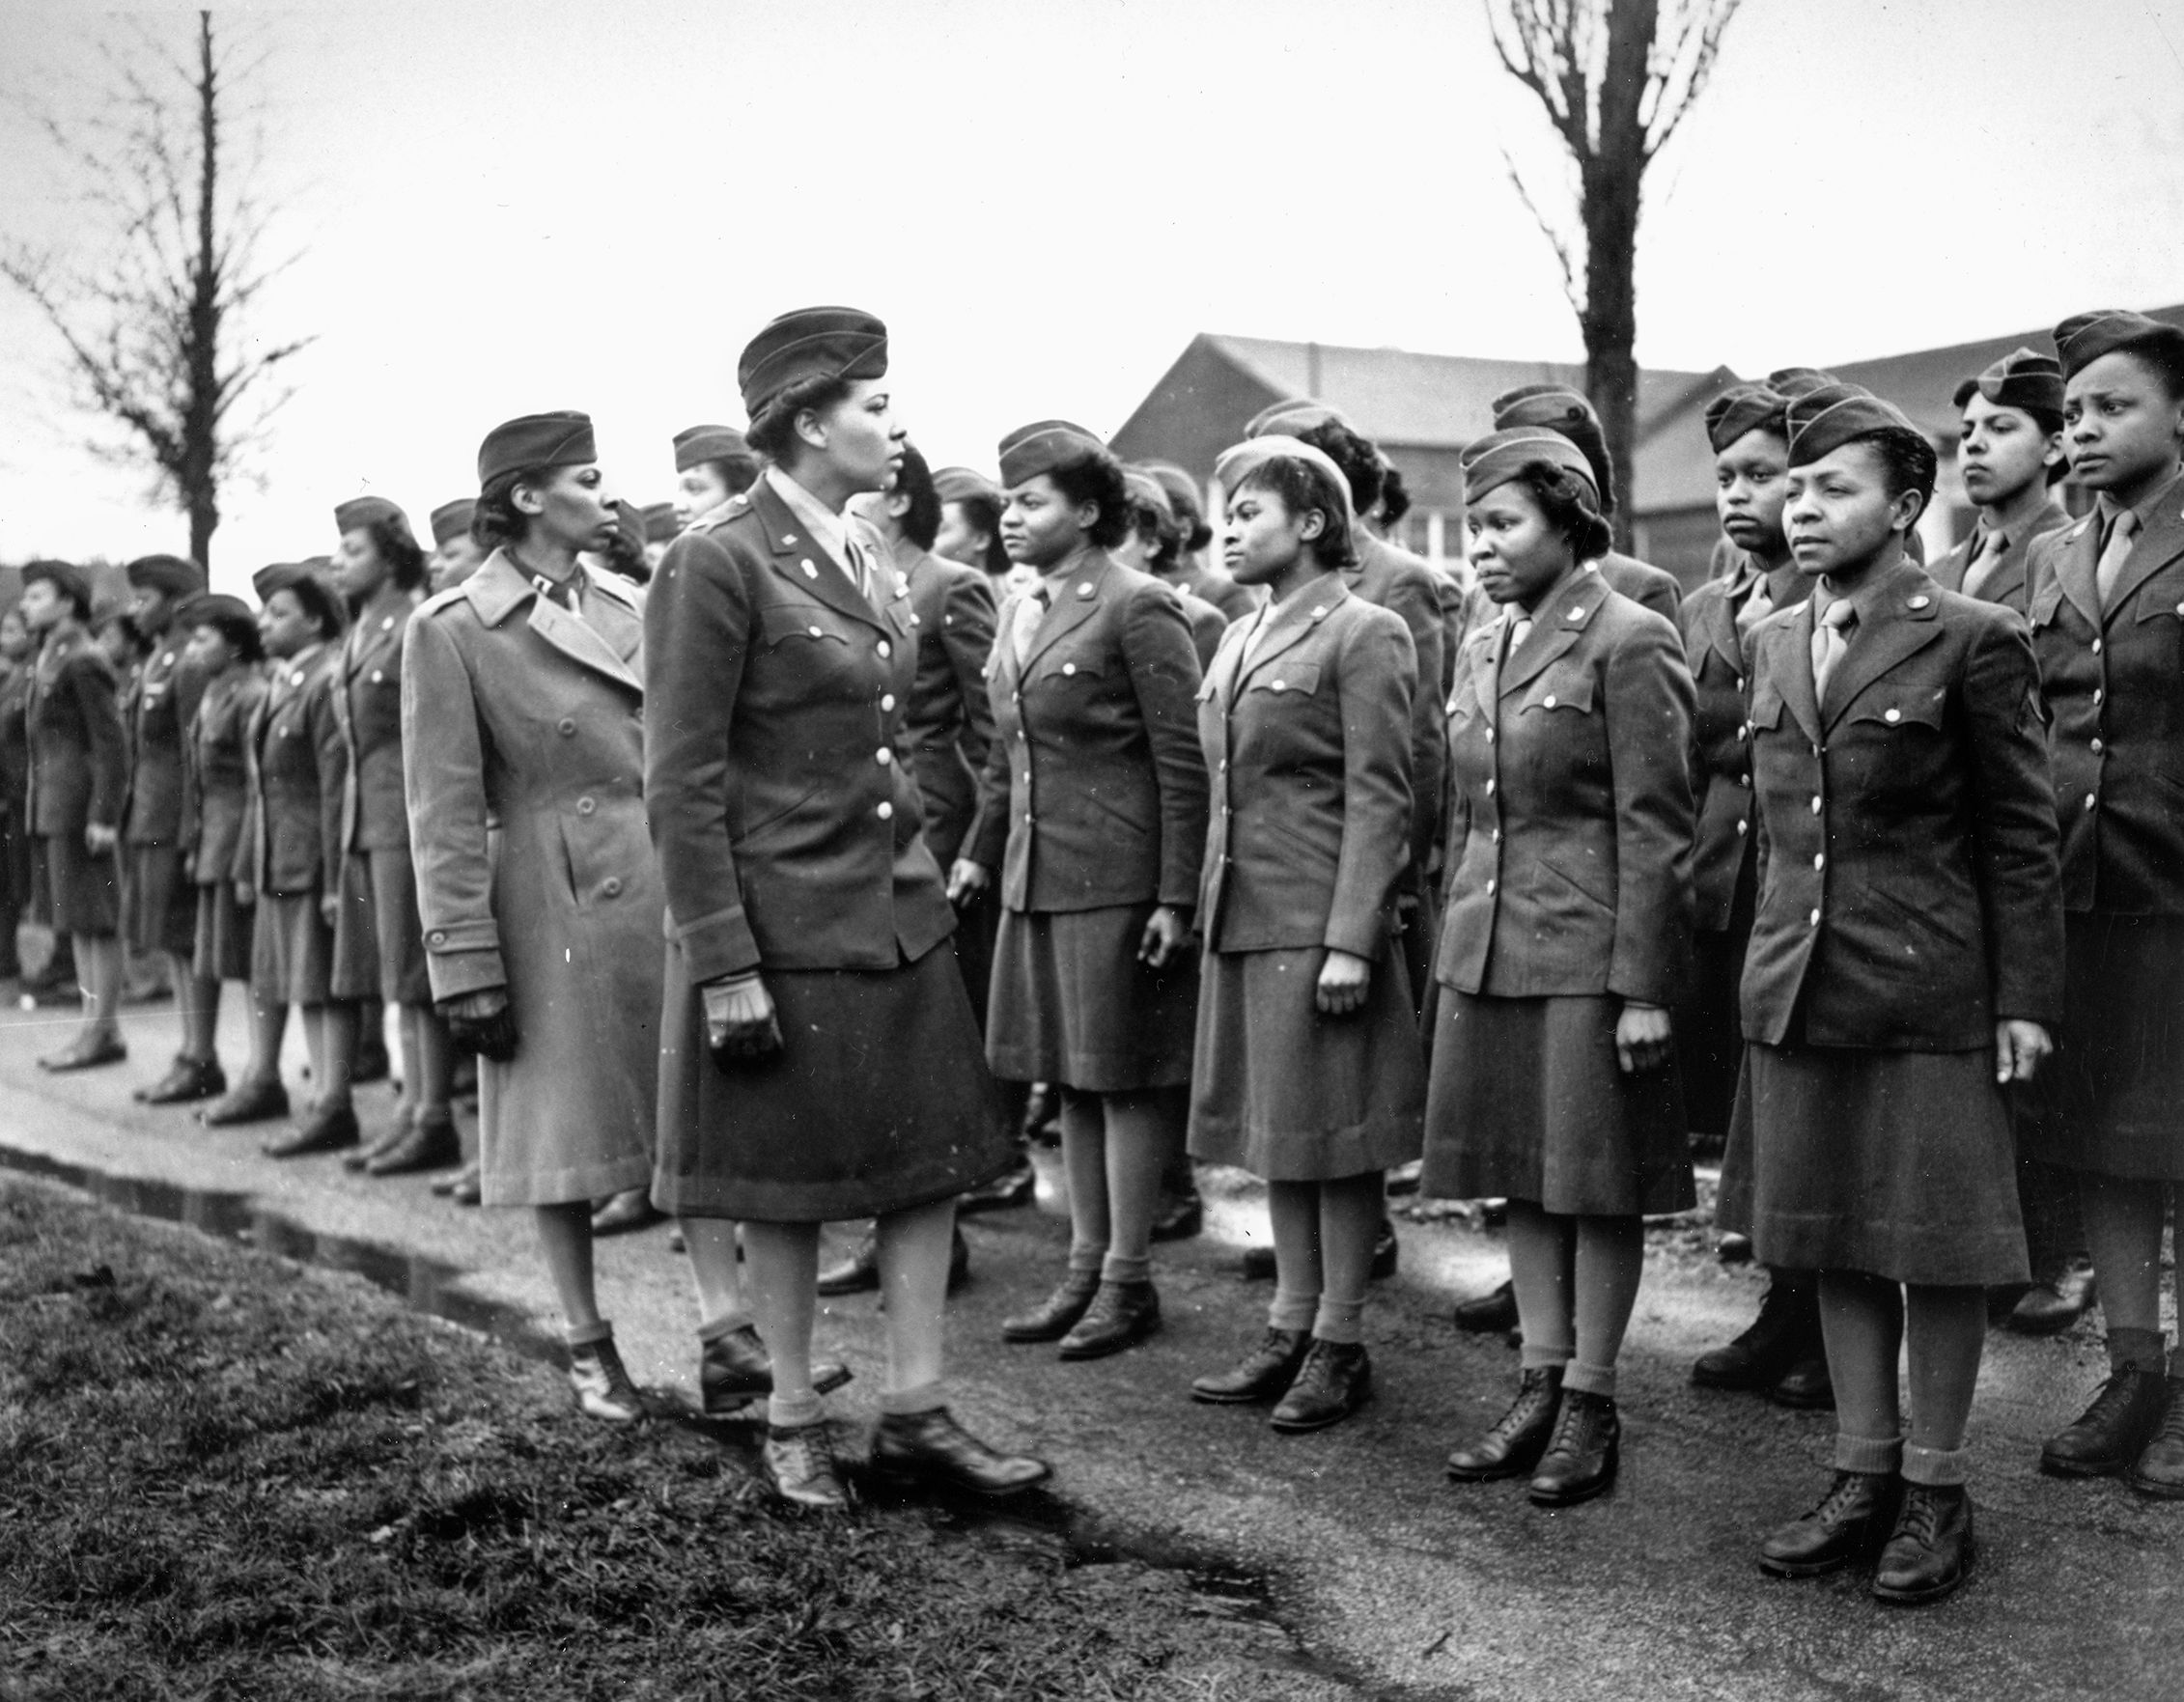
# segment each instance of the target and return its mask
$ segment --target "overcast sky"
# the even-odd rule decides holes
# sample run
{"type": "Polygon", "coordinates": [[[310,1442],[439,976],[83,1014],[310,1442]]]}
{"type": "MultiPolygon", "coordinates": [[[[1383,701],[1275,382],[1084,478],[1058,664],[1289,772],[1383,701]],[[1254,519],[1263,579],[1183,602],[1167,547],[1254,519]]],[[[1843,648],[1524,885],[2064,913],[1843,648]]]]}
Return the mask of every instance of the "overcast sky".
{"type": "MultiPolygon", "coordinates": [[[[994,439],[1025,419],[1060,414],[1110,432],[1199,329],[1520,358],[1581,356],[1553,256],[1507,181],[1506,149],[1554,206],[1565,181],[1539,110],[1496,64],[1477,0],[847,0],[439,2],[258,7],[215,18],[267,55],[257,81],[281,239],[303,254],[253,321],[266,337],[317,334],[251,486],[233,488],[214,548],[216,581],[331,546],[331,505],[365,489],[391,495],[414,516],[472,488],[476,441],[501,418],[548,406],[590,410],[617,490],[641,502],[670,493],[672,432],[704,419],[742,424],[733,375],[741,345],[773,312],[817,300],[867,306],[891,324],[898,409],[934,461],[992,465],[994,439]]],[[[1654,365],[1766,371],[2010,332],[2089,306],[2184,301],[2184,0],[1746,0],[1708,93],[1651,173],[1640,246],[1639,358],[1654,365]]],[[[145,499],[146,480],[92,460],[37,318],[13,296],[0,302],[0,558],[180,548],[186,531],[145,499]]],[[[98,87],[101,46],[140,25],[182,42],[187,11],[141,7],[129,15],[0,0],[0,85],[73,105],[98,87]]],[[[0,234],[68,245],[88,222],[78,190],[14,110],[0,113],[0,234]]]]}

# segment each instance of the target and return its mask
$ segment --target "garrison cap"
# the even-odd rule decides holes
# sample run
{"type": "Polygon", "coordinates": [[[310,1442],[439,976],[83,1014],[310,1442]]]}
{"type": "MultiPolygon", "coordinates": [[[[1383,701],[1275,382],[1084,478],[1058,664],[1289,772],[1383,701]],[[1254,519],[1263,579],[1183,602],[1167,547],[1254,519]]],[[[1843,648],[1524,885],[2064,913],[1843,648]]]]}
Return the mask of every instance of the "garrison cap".
{"type": "Polygon", "coordinates": [[[253,611],[239,599],[229,595],[206,593],[192,598],[180,613],[181,622],[192,628],[210,626],[249,659],[256,659],[263,652],[253,611]]]}
{"type": "Polygon", "coordinates": [[[1496,398],[1492,405],[1495,432],[1521,429],[1542,429],[1558,432],[1576,443],[1586,459],[1597,501],[1604,509],[1612,501],[1613,480],[1603,426],[1589,400],[1567,385],[1543,382],[1518,387],[1496,398]]]}
{"type": "Polygon", "coordinates": [[[21,569],[20,577],[24,587],[42,581],[53,584],[58,592],[75,604],[80,614],[88,616],[94,604],[94,590],[89,574],[75,564],[55,559],[42,559],[30,562],[21,569]]]}
{"type": "Polygon", "coordinates": [[[478,453],[478,476],[481,488],[507,475],[562,466],[591,464],[598,460],[592,420],[580,411],[563,410],[518,417],[494,428],[485,438],[478,453]]]}
{"type": "Polygon", "coordinates": [[[1222,452],[1216,464],[1216,479],[1231,496],[1259,465],[1277,458],[1300,460],[1317,468],[1338,493],[1345,525],[1355,531],[1356,518],[1349,481],[1337,463],[1320,448],[1281,432],[1254,436],[1222,452]]]}
{"type": "Polygon", "coordinates": [[[154,589],[173,597],[188,597],[204,590],[207,581],[204,570],[193,560],[168,554],[153,554],[127,563],[126,573],[128,583],[140,589],[154,589]]]}
{"type": "Polygon", "coordinates": [[[1708,403],[1703,416],[1711,447],[1719,455],[1751,432],[1763,429],[1787,438],[1785,412],[1789,399],[1766,384],[1747,383],[1730,387],[1708,403]]]}
{"type": "Polygon", "coordinates": [[[951,466],[937,470],[934,475],[936,492],[941,502],[986,501],[997,508],[1005,506],[1005,494],[997,485],[973,469],[960,466],[951,466]]]}
{"type": "Polygon", "coordinates": [[[2123,350],[2152,358],[2167,371],[2184,379],[2184,330],[2135,312],[2112,309],[2077,314],[2059,322],[2053,333],[2065,380],[2107,353],[2123,350]]]}
{"type": "Polygon", "coordinates": [[[1770,373],[1765,381],[1767,386],[1786,399],[1794,399],[1825,385],[1835,385],[1841,382],[1832,373],[1806,366],[1790,366],[1770,373]]]}
{"type": "Polygon", "coordinates": [[[679,535],[681,527],[677,518],[674,505],[670,502],[659,502],[646,506],[642,513],[644,543],[669,542],[679,535]]]}
{"type": "Polygon", "coordinates": [[[1245,428],[1246,439],[1274,434],[1301,437],[1302,433],[1331,422],[1354,432],[1357,428],[1338,408],[1316,399],[1304,398],[1276,403],[1261,410],[1245,428]]]}
{"type": "Polygon", "coordinates": [[[1042,420],[1018,428],[999,441],[998,460],[1002,486],[1011,489],[1039,475],[1080,464],[1108,454],[1103,441],[1083,427],[1062,420],[1042,420]]]}
{"type": "Polygon", "coordinates": [[[368,495],[348,500],[336,506],[334,516],[337,532],[344,534],[381,521],[397,522],[405,534],[409,530],[406,516],[398,505],[383,497],[368,495]]]}
{"type": "Polygon", "coordinates": [[[1211,541],[1212,530],[1205,517],[1203,494],[1197,484],[1184,469],[1172,462],[1154,460],[1136,463],[1138,469],[1161,485],[1186,535],[1183,548],[1195,551],[1211,541]]]}
{"type": "Polygon", "coordinates": [[[1789,401],[1786,411],[1789,439],[1788,464],[1794,467],[1811,463],[1855,439],[1887,431],[1904,431],[1922,437],[1915,425],[1896,406],[1854,385],[1838,383],[1820,387],[1789,401]]]}
{"type": "Polygon", "coordinates": [[[436,545],[442,546],[455,540],[468,535],[475,511],[475,498],[464,497],[443,504],[431,513],[430,523],[436,545]]]}
{"type": "Polygon", "coordinates": [[[1465,503],[1471,504],[1515,478],[1532,462],[1543,462],[1582,479],[1587,495],[1597,504],[1600,498],[1591,461],[1579,445],[1560,432],[1541,427],[1518,427],[1498,431],[1466,446],[1459,460],[1465,478],[1465,503]]]}
{"type": "Polygon", "coordinates": [[[1166,491],[1158,481],[1140,469],[1127,468],[1124,475],[1126,488],[1132,498],[1144,504],[1172,522],[1177,518],[1173,505],[1166,491]]]}
{"type": "Polygon", "coordinates": [[[747,413],[754,421],[789,385],[810,378],[870,379],[884,377],[888,362],[887,329],[881,319],[850,307],[825,306],[796,309],[770,321],[746,346],[738,364],[738,383],[747,413]]]}
{"type": "Polygon", "coordinates": [[[1990,365],[1977,376],[1964,379],[1954,391],[1953,405],[1961,410],[1975,392],[1995,405],[2060,414],[2064,405],[2064,384],[2060,363],[2055,358],[2022,347],[1990,365]]]}
{"type": "Polygon", "coordinates": [[[338,633],[346,624],[341,600],[315,567],[314,561],[325,561],[325,557],[302,562],[270,564],[254,574],[252,583],[262,604],[269,601],[271,596],[283,590],[292,592],[307,615],[327,630],[338,633]]]}
{"type": "Polygon", "coordinates": [[[708,462],[741,457],[749,459],[752,453],[742,432],[727,426],[707,424],[694,426],[675,434],[673,441],[676,472],[680,473],[708,462]]]}

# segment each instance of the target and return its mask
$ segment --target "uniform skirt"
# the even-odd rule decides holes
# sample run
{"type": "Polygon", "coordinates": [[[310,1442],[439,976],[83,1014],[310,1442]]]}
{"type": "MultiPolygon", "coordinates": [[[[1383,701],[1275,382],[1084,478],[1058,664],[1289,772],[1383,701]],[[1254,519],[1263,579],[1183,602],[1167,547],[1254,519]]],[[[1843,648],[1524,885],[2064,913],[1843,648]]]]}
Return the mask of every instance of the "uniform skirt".
{"type": "Polygon", "coordinates": [[[952,953],[945,942],[893,970],[765,970],[784,1045],[770,1058],[718,1066],[707,1047],[702,1005],[677,947],[669,945],[662,1002],[658,1154],[653,1179],[653,1202],[666,1214],[772,1222],[821,1222],[879,1215],[952,1197],[1008,1169],[1016,1155],[1006,1136],[999,1089],[981,1063],[977,1026],[952,953]]]}
{"type": "Polygon", "coordinates": [[[996,939],[985,1050],[994,1075],[1006,1080],[1052,1082],[1086,1092],[1119,1092],[1185,1085],[1190,1078],[1199,971],[1194,954],[1184,954],[1158,972],[1137,957],[1146,924],[1156,907],[1151,902],[1076,911],[1003,912],[996,939]]]}
{"type": "Polygon", "coordinates": [[[1376,963],[1363,1006],[1334,1018],[1316,1009],[1317,981],[1327,955],[1325,948],[1207,953],[1202,965],[1188,1149],[1194,1159],[1239,1167],[1269,1181],[1331,1181],[1404,1164],[1421,1153],[1426,1079],[1408,974],[1402,954],[1391,943],[1376,963]]]}
{"type": "Polygon", "coordinates": [[[190,955],[194,945],[196,907],[194,889],[182,871],[183,856],[179,847],[144,844],[126,846],[121,932],[128,944],[138,951],[190,955]]]}
{"type": "Polygon", "coordinates": [[[2030,1155],[2070,1168],[2124,1178],[2184,1181],[2184,916],[2066,915],[2064,1021],[2048,1077],[2050,1115],[2027,1132],[2030,1155]]]}
{"type": "Polygon", "coordinates": [[[1608,995],[1504,997],[1472,994],[1443,986],[1437,1004],[1421,1191],[1442,1198],[1504,1197],[1531,1202],[1554,1214],[1599,1215],[1659,1214],[1688,1210],[1695,1203],[1680,1075],[1674,1064],[1628,1076],[1619,1070],[1613,1040],[1621,1002],[1608,995]]]}
{"type": "Polygon", "coordinates": [[[380,971],[371,874],[362,852],[344,857],[340,885],[341,902],[332,933],[330,982],[332,997],[346,1000],[375,999],[380,997],[380,971]]]}
{"type": "Polygon", "coordinates": [[[35,887],[43,895],[42,917],[57,934],[110,936],[118,933],[121,914],[120,863],[112,850],[95,856],[87,851],[79,833],[37,836],[35,887]]]}
{"type": "Polygon", "coordinates": [[[196,887],[197,903],[193,935],[192,974],[199,979],[220,981],[248,981],[252,975],[253,907],[238,905],[233,881],[223,880],[196,887]]]}
{"type": "Polygon", "coordinates": [[[322,919],[317,892],[296,895],[259,895],[254,907],[250,982],[255,996],[268,1003],[317,1006],[330,999],[333,932],[322,919]]]}
{"type": "Polygon", "coordinates": [[[2015,1177],[2015,1145],[2006,1102],[1994,1077],[1991,1050],[1938,1052],[1751,1044],[1749,1047],[1733,1117],[1729,1151],[1739,1174],[1724,1171],[1723,1193],[1737,1189],[1739,1225],[1753,1240],[1755,1259],[1773,1268],[1858,1270],[1907,1284],[1995,1287],[2030,1279],[2015,1177]]]}
{"type": "Polygon", "coordinates": [[[378,977],[378,994],[385,1003],[417,1006],[433,1004],[413,865],[407,845],[368,850],[362,855],[368,867],[378,977]]]}

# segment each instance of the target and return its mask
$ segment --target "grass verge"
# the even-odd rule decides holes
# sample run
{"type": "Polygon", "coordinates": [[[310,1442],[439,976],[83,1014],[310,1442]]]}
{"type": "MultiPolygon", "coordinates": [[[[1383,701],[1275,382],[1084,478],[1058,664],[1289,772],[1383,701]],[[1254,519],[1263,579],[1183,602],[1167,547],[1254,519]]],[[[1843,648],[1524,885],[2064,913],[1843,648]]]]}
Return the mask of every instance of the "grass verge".
{"type": "Polygon", "coordinates": [[[967,1534],[939,1507],[885,1505],[829,1521],[782,1513],[767,1502],[738,1446],[673,1423],[615,1432],[575,1415],[554,1373],[398,1305],[360,1283],[109,1212],[54,1186],[0,1182],[0,1696],[11,1702],[109,1698],[607,1698],[1307,1697],[1336,1692],[1282,1665],[1266,1628],[1226,1617],[1174,1575],[1133,1563],[1077,1566],[1058,1538],[967,1534]]]}

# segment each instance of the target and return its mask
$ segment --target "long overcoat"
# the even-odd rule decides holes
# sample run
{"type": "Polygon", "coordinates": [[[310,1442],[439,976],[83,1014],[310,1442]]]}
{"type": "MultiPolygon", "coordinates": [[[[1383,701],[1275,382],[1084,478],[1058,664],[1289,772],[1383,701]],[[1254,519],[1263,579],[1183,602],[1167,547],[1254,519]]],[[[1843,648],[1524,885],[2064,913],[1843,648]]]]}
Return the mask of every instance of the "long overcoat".
{"type": "Polygon", "coordinates": [[[488,1204],[545,1204],[598,1197],[646,1182],[657,1101],[663,900],[644,810],[644,632],[640,592],[606,573],[590,579],[579,614],[543,597],[504,551],[496,551],[470,579],[427,600],[409,621],[404,643],[402,711],[407,813],[433,993],[439,1000],[505,987],[520,1039],[511,1061],[482,1063],[481,1130],[488,1204]]]}

